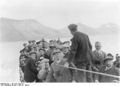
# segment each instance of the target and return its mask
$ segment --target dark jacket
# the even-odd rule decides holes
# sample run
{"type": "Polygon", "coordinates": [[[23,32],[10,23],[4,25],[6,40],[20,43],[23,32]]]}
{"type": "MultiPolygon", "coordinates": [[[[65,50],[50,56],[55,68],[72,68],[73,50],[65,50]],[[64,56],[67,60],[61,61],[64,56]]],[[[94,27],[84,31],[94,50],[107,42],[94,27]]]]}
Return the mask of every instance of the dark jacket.
{"type": "Polygon", "coordinates": [[[73,61],[74,64],[77,65],[81,63],[88,64],[90,63],[92,54],[92,48],[91,44],[89,40],[89,37],[85,34],[77,31],[77,33],[76,31],[72,39],[71,40],[72,43],[70,52],[69,57],[69,61],[68,59],[69,63],[71,61],[73,61]]]}
{"type": "Polygon", "coordinates": [[[100,53],[96,50],[94,50],[93,53],[93,61],[100,61],[100,64],[103,64],[103,62],[106,57],[106,53],[105,52],[101,50],[101,53],[100,53]]]}
{"type": "MultiPolygon", "coordinates": [[[[106,69],[106,66],[103,66],[100,71],[100,72],[112,75],[120,76],[120,70],[118,69],[114,66],[110,67],[112,68],[106,69]]],[[[99,81],[102,82],[114,82],[114,80],[116,80],[120,81],[120,79],[108,76],[103,75],[99,75],[99,81]]]]}
{"type": "Polygon", "coordinates": [[[24,69],[24,78],[26,82],[34,82],[37,78],[37,74],[38,72],[36,68],[35,61],[31,58],[29,58],[24,69]]]}

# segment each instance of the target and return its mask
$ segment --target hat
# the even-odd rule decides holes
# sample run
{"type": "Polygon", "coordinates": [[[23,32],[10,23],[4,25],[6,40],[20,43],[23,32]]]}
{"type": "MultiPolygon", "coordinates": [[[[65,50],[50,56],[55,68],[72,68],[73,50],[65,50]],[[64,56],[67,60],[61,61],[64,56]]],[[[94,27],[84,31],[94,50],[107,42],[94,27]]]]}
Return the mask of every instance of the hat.
{"type": "Polygon", "coordinates": [[[28,43],[23,43],[23,46],[26,46],[27,44],[28,43]]]}
{"type": "Polygon", "coordinates": [[[119,58],[120,58],[120,56],[116,57],[119,58]]]}
{"type": "Polygon", "coordinates": [[[48,46],[51,48],[56,48],[53,44],[48,46]]]}
{"type": "Polygon", "coordinates": [[[39,51],[41,50],[45,51],[45,49],[44,48],[40,48],[39,51]]]}
{"type": "Polygon", "coordinates": [[[104,60],[104,64],[106,61],[112,60],[114,59],[110,57],[109,58],[105,58],[104,60]]]}
{"type": "Polygon", "coordinates": [[[69,45],[68,44],[64,44],[63,46],[62,44],[62,48],[69,48],[69,45]]]}
{"type": "Polygon", "coordinates": [[[19,51],[21,52],[20,53],[24,52],[24,49],[23,49],[19,51]]]}
{"type": "Polygon", "coordinates": [[[55,45],[56,49],[61,49],[62,47],[62,45],[57,44],[55,45]]]}
{"type": "Polygon", "coordinates": [[[31,55],[32,54],[37,54],[37,53],[33,51],[33,52],[28,53],[31,55]]]}
{"type": "Polygon", "coordinates": [[[20,58],[22,57],[26,57],[26,55],[22,54],[21,53],[20,58]]]}
{"type": "Polygon", "coordinates": [[[39,41],[37,42],[35,43],[38,44],[39,44],[43,41],[39,41]]]}
{"type": "Polygon", "coordinates": [[[63,44],[70,43],[70,41],[64,41],[63,44]]]}
{"type": "Polygon", "coordinates": [[[39,62],[42,63],[40,64],[47,62],[49,62],[49,59],[45,59],[45,58],[39,62]]]}
{"type": "Polygon", "coordinates": [[[34,40],[32,40],[32,42],[37,42],[34,40]]]}
{"type": "Polygon", "coordinates": [[[32,41],[33,40],[29,40],[28,43],[31,43],[32,41]]]}
{"type": "Polygon", "coordinates": [[[107,56],[109,56],[113,57],[114,56],[110,53],[108,53],[107,56]]]}
{"type": "Polygon", "coordinates": [[[21,54],[20,56],[20,60],[23,56],[25,58],[29,58],[24,54],[21,54]]]}
{"type": "Polygon", "coordinates": [[[55,49],[52,54],[55,55],[56,53],[60,53],[61,52],[60,49],[55,49]]]}

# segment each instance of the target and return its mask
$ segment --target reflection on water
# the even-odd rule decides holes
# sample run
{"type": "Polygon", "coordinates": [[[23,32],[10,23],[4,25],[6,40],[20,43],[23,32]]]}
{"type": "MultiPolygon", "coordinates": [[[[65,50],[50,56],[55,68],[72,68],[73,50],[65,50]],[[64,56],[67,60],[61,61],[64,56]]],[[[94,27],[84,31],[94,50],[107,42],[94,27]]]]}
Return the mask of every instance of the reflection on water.
{"type": "MultiPolygon", "coordinates": [[[[7,43],[0,43],[0,82],[19,82],[19,73],[18,69],[19,63],[19,52],[22,48],[22,43],[25,43],[23,42],[11,42],[7,43]]],[[[93,46],[93,50],[94,49],[94,45],[95,41],[99,41],[102,42],[103,47],[102,47],[104,51],[108,53],[110,52],[114,55],[120,51],[119,44],[118,46],[119,42],[118,40],[119,38],[120,37],[113,35],[109,35],[105,36],[90,36],[90,40],[93,46]]],[[[65,38],[61,40],[66,40],[66,38],[65,38]]]]}

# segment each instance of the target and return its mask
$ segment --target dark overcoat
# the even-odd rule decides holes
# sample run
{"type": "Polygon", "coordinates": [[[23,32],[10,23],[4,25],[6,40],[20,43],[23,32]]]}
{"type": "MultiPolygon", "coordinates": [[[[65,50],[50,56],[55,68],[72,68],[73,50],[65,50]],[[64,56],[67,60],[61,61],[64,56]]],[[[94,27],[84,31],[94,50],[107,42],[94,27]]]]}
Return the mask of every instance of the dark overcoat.
{"type": "Polygon", "coordinates": [[[35,61],[31,58],[29,58],[26,65],[24,69],[24,78],[26,82],[32,82],[36,81],[37,77],[37,74],[38,72],[36,68],[35,61]]]}
{"type": "Polygon", "coordinates": [[[71,40],[72,43],[71,48],[68,59],[69,63],[70,61],[74,61],[73,62],[76,66],[83,63],[84,64],[89,64],[91,60],[92,56],[92,48],[91,44],[89,40],[89,37],[85,34],[81,32],[77,32],[79,31],[75,32],[75,33],[72,39],[71,40]]]}

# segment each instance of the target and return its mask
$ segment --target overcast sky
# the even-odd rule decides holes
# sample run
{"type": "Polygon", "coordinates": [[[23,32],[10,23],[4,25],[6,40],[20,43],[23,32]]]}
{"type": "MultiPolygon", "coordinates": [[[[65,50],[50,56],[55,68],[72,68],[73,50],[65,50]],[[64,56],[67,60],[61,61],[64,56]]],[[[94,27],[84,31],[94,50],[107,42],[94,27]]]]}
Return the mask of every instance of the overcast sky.
{"type": "Polygon", "coordinates": [[[57,29],[63,28],[64,27],[71,23],[81,23],[94,27],[98,27],[102,24],[105,24],[111,22],[116,23],[120,25],[120,1],[118,0],[0,0],[0,16],[3,17],[18,19],[35,19],[39,21],[41,23],[50,27],[57,29]]]}

